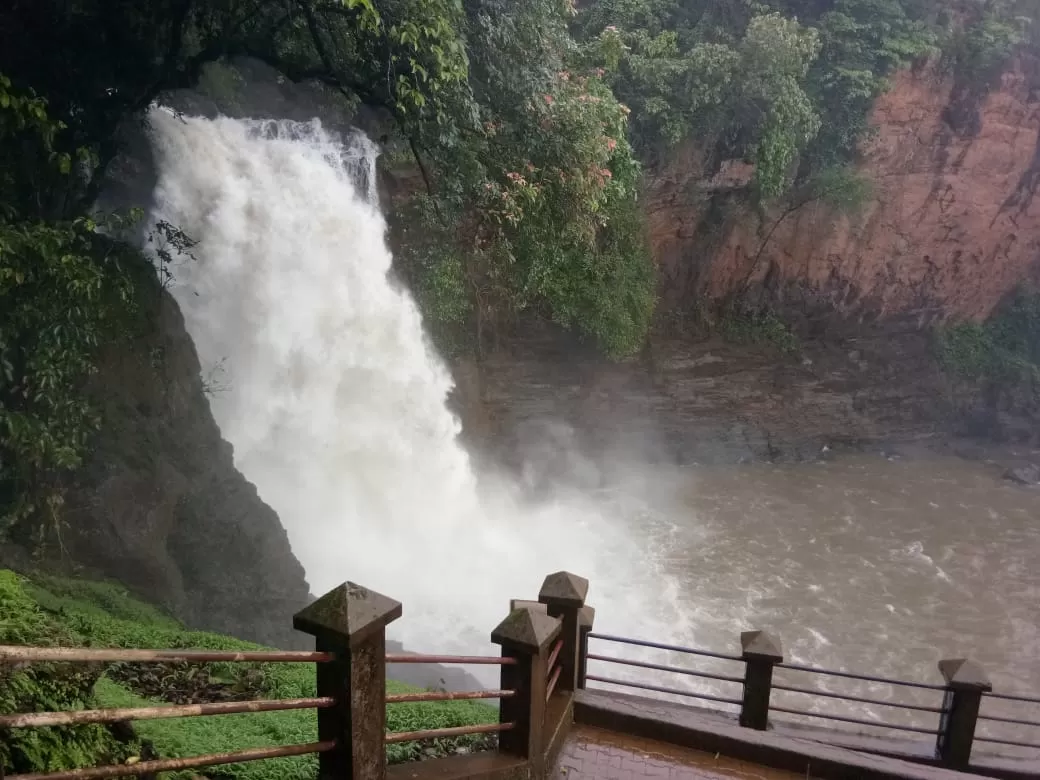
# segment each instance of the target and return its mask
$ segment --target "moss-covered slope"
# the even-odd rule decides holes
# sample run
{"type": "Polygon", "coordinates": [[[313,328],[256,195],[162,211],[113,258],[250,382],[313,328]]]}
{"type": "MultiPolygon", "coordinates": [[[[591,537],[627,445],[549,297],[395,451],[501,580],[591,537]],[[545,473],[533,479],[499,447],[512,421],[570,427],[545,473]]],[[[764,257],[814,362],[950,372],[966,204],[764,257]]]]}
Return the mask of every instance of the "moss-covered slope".
{"type": "MultiPolygon", "coordinates": [[[[262,698],[315,697],[315,667],[310,664],[264,664],[36,664],[18,669],[0,668],[0,712],[28,712],[262,698]]],[[[135,722],[133,729],[97,726],[13,730],[0,738],[0,755],[5,773],[48,771],[107,763],[194,755],[316,740],[316,712],[307,710],[135,722]]],[[[128,595],[121,587],[111,584],[41,576],[24,577],[0,570],[0,644],[65,645],[140,648],[200,648],[230,650],[259,650],[261,646],[222,635],[188,630],[163,612],[128,595]]],[[[388,730],[395,731],[456,726],[495,721],[498,713],[486,704],[465,701],[391,705],[388,711],[388,730]]],[[[315,778],[317,757],[304,756],[210,768],[207,776],[241,780],[315,778]]],[[[486,738],[478,737],[422,744],[389,745],[387,754],[392,762],[416,759],[426,752],[443,753],[486,746],[486,738]]],[[[390,681],[387,690],[398,692],[417,689],[390,681]]]]}

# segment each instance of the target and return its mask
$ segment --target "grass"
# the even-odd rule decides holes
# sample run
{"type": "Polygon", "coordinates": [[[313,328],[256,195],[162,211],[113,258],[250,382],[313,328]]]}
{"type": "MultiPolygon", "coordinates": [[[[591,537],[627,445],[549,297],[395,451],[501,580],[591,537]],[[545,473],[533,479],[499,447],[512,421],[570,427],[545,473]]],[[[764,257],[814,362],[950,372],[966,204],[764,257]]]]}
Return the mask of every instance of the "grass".
{"type": "MultiPolygon", "coordinates": [[[[60,665],[35,666],[0,682],[0,708],[15,711],[149,706],[170,701],[198,701],[208,699],[301,698],[316,696],[313,664],[259,664],[111,664],[82,675],[60,665]]],[[[135,599],[119,585],[42,576],[27,579],[0,570],[0,644],[74,644],[103,647],[239,650],[259,650],[261,646],[224,635],[189,630],[161,610],[135,599]]],[[[51,771],[131,758],[178,757],[316,741],[316,711],[297,710],[137,722],[132,736],[118,735],[100,726],[59,729],[14,730],[12,739],[0,742],[0,755],[6,772],[51,771]]],[[[406,731],[495,722],[498,711],[483,703],[469,701],[392,704],[388,709],[387,730],[406,731]]],[[[316,777],[316,756],[302,756],[210,768],[206,775],[233,780],[291,780],[316,777]]],[[[387,746],[388,760],[397,762],[489,746],[489,738],[480,736],[387,746]]],[[[388,680],[388,692],[415,692],[417,688],[388,680]]]]}

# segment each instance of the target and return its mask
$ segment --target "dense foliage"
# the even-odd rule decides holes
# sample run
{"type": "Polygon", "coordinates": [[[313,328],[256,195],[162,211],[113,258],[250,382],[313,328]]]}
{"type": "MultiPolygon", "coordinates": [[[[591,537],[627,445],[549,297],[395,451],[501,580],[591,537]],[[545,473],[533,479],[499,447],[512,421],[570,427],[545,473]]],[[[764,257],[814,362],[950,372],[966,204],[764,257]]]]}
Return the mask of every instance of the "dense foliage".
{"type": "Polygon", "coordinates": [[[0,531],[26,518],[56,519],[62,498],[57,474],[78,465],[88,438],[99,422],[80,390],[83,381],[94,369],[93,357],[98,347],[134,309],[127,250],[99,234],[97,220],[84,216],[64,218],[61,198],[71,195],[93,167],[91,150],[80,147],[73,154],[59,149],[67,128],[48,114],[46,101],[31,92],[14,90],[10,81],[0,73],[0,531]]]}
{"type": "Polygon", "coordinates": [[[473,325],[478,344],[527,310],[593,337],[609,354],[624,355],[638,349],[648,328],[653,307],[653,272],[637,206],[641,172],[627,139],[628,108],[619,104],[596,71],[576,70],[563,5],[555,0],[521,4],[467,3],[469,29],[488,44],[470,49],[479,127],[464,143],[448,146],[427,145],[423,148],[441,177],[431,196],[408,205],[401,216],[411,226],[402,232],[401,256],[417,279],[435,325],[473,325]]]}
{"type": "Polygon", "coordinates": [[[1020,290],[985,323],[963,322],[939,328],[934,335],[937,358],[949,373],[959,378],[976,381],[1017,384],[1027,383],[1040,393],[1040,294],[1020,290]]]}
{"type": "MultiPolygon", "coordinates": [[[[154,706],[158,701],[181,703],[203,700],[192,697],[193,689],[207,700],[267,698],[303,698],[316,696],[313,664],[168,664],[158,665],[116,664],[73,667],[66,664],[50,664],[0,672],[0,705],[6,713],[108,707],[154,706]],[[185,698],[169,697],[180,692],[185,698]]],[[[132,732],[93,726],[14,730],[0,742],[0,764],[4,772],[50,771],[124,761],[129,758],[184,757],[280,744],[309,743],[316,738],[316,712],[299,710],[210,717],[138,722],[132,732]]],[[[188,630],[160,610],[136,600],[116,585],[38,576],[26,581],[9,571],[0,571],[0,644],[52,644],[142,648],[205,648],[221,650],[259,650],[259,646],[225,636],[188,630]]],[[[443,728],[496,721],[497,710],[480,702],[399,703],[388,709],[388,730],[399,731],[443,728]]],[[[206,771],[208,776],[239,780],[272,780],[276,778],[314,778],[317,767],[314,755],[224,766],[206,771]]],[[[432,747],[440,753],[482,745],[482,736],[440,741],[432,747]]],[[[417,758],[418,744],[388,745],[388,758],[392,763],[417,758]]],[[[388,692],[410,692],[418,689],[388,681],[388,692]]]]}
{"type": "Polygon", "coordinates": [[[772,198],[782,192],[786,177],[800,150],[816,136],[822,122],[805,89],[806,75],[820,48],[818,32],[777,12],[740,3],[717,6],[709,3],[697,8],[675,2],[608,0],[594,5],[577,23],[588,43],[588,56],[606,69],[619,96],[634,108],[637,137],[647,151],[691,137],[716,136],[749,156],[756,164],[756,182],[761,193],[772,198]]]}
{"type": "Polygon", "coordinates": [[[428,193],[401,206],[399,258],[443,344],[479,348],[527,311],[592,337],[608,354],[627,354],[638,348],[647,330],[653,306],[653,273],[638,211],[639,169],[627,140],[627,108],[619,104],[596,71],[582,68],[567,30],[568,4],[555,0],[519,4],[490,0],[464,2],[470,92],[452,95],[450,114],[472,120],[457,127],[459,138],[446,137],[442,127],[422,129],[411,142],[428,167],[428,193]]]}
{"type": "MultiPolygon", "coordinates": [[[[5,774],[27,771],[71,769],[106,761],[121,761],[133,754],[132,748],[121,743],[103,726],[91,725],[74,728],[53,728],[38,730],[15,730],[0,740],[0,766],[5,774]]],[[[40,664],[17,670],[9,666],[0,667],[0,709],[5,712],[51,711],[84,708],[92,702],[92,688],[98,677],[96,670],[83,668],[76,670],[55,664],[40,664]]],[[[47,618],[24,588],[18,577],[9,571],[0,571],[0,644],[68,645],[73,636],[58,623],[47,618]]]]}
{"type": "Polygon", "coordinates": [[[634,143],[643,155],[655,160],[685,138],[715,145],[719,155],[742,156],[755,164],[757,193],[766,200],[780,196],[794,183],[821,169],[855,160],[861,141],[869,134],[868,111],[894,71],[941,53],[961,79],[983,84],[1004,65],[1036,14],[1031,2],[993,1],[949,5],[927,0],[743,0],[734,3],[709,0],[598,0],[579,16],[574,26],[591,60],[604,66],[616,94],[633,108],[634,143]]]}

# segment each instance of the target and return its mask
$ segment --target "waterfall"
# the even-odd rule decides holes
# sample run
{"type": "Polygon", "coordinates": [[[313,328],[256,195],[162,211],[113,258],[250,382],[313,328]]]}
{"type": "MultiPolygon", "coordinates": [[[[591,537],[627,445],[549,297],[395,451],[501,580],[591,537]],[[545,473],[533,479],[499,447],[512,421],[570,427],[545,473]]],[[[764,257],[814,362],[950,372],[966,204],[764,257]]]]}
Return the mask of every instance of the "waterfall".
{"type": "Polygon", "coordinates": [[[199,242],[191,258],[182,258],[173,268],[172,292],[182,309],[203,367],[223,367],[222,387],[211,394],[211,408],[225,438],[233,445],[236,464],[279,515],[316,595],[349,578],[404,602],[404,616],[390,631],[417,651],[486,651],[490,629],[506,615],[509,597],[535,597],[544,574],[565,568],[590,578],[601,625],[667,639],[683,629],[666,582],[657,580],[646,539],[633,539],[622,518],[573,497],[529,505],[510,484],[478,473],[457,439],[460,427],[445,403],[453,381],[426,339],[415,302],[390,276],[391,258],[375,193],[375,146],[363,135],[344,141],[317,122],[183,118],[155,108],[150,117],[159,170],[152,220],[170,222],[199,242]]]}

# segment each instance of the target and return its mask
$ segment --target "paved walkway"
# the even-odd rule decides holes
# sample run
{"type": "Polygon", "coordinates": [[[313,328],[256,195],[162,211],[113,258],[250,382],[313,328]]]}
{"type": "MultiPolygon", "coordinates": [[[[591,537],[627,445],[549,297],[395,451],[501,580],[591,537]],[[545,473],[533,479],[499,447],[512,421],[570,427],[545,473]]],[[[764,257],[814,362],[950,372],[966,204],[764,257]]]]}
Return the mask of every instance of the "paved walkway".
{"type": "Polygon", "coordinates": [[[658,778],[662,780],[799,780],[798,776],[727,758],[681,748],[650,740],[622,735],[585,726],[575,725],[561,750],[551,780],[639,780],[643,778],[658,778]]]}

